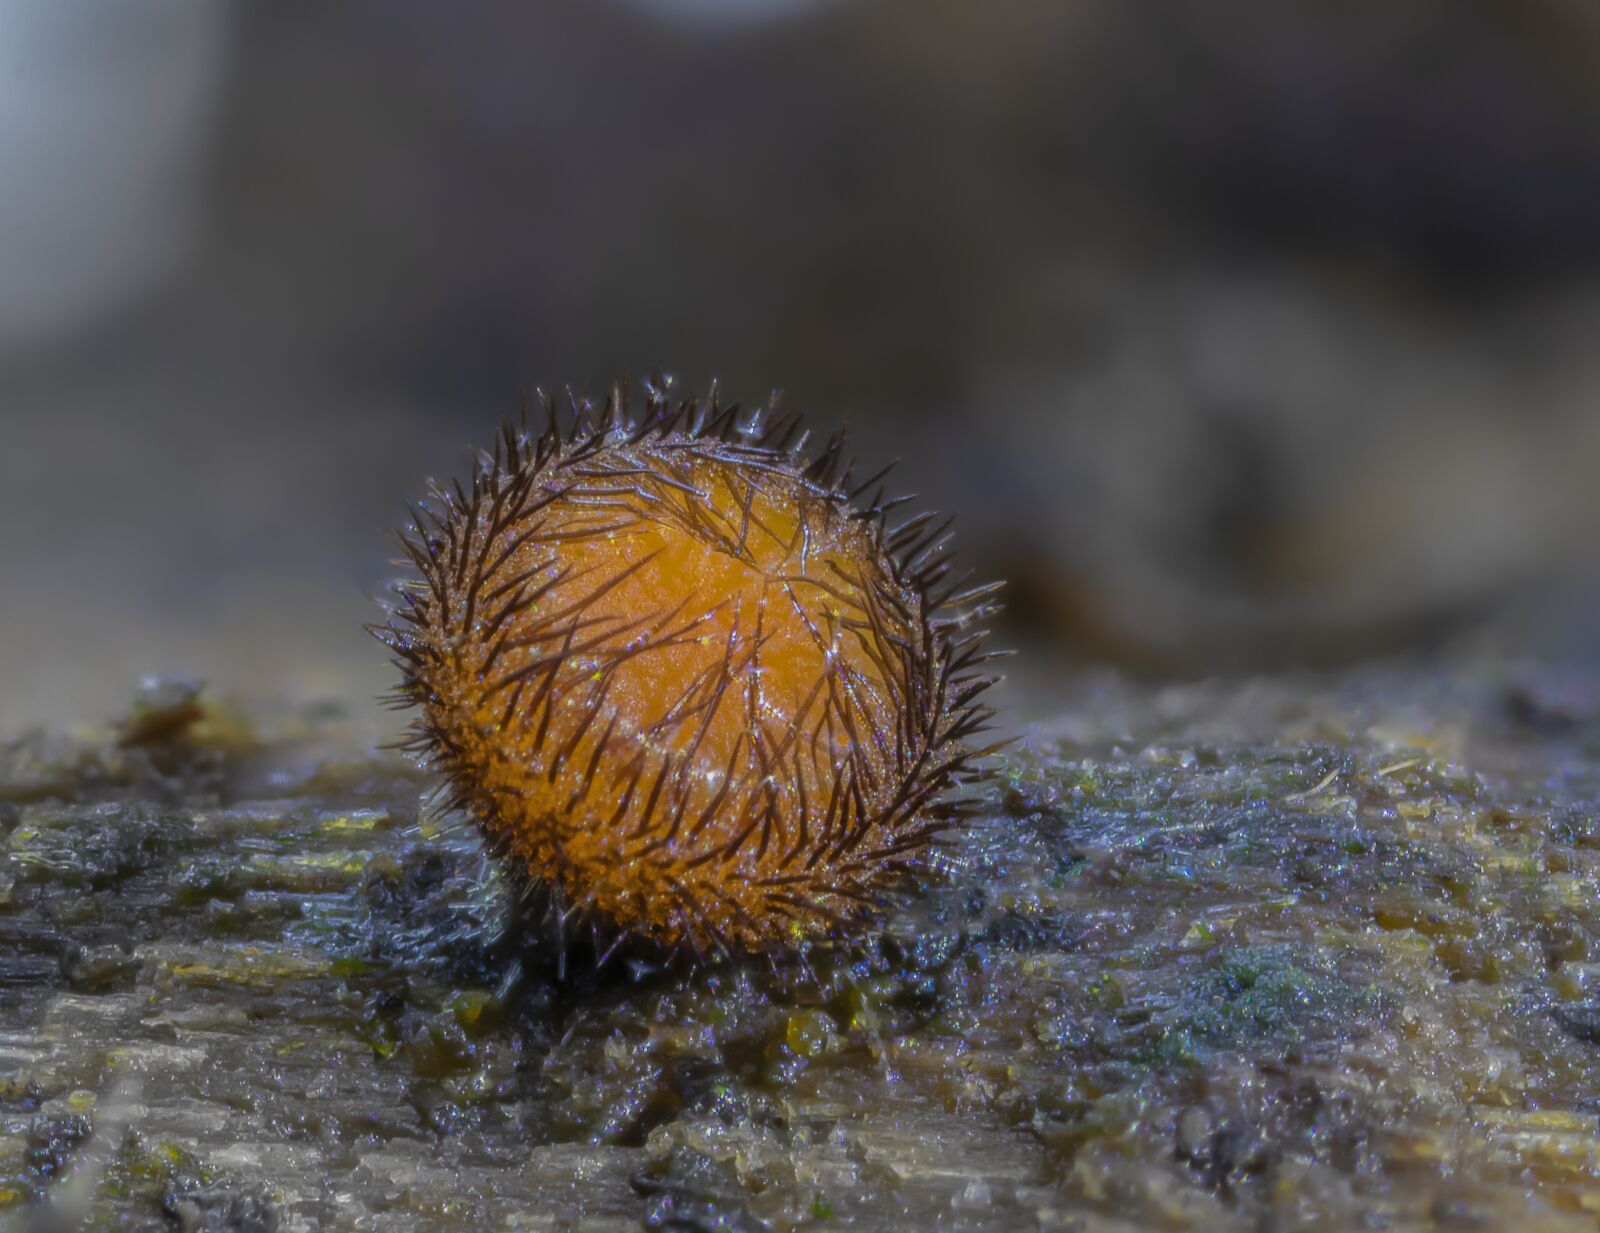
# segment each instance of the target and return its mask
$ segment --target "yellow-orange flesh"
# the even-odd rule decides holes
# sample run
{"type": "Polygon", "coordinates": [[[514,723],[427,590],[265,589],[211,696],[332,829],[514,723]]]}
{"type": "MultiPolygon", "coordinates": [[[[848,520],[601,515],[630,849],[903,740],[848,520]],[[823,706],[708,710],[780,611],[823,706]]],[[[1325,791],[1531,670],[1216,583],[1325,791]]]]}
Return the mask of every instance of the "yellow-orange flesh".
{"type": "Polygon", "coordinates": [[[470,570],[481,573],[470,627],[457,631],[426,684],[425,721],[453,747],[453,778],[492,841],[528,874],[627,928],[667,943],[719,941],[754,950],[860,913],[915,824],[918,758],[926,753],[927,635],[920,593],[899,583],[872,535],[839,498],[792,474],[678,441],[618,444],[552,473],[497,534],[475,527],[470,570]]]}

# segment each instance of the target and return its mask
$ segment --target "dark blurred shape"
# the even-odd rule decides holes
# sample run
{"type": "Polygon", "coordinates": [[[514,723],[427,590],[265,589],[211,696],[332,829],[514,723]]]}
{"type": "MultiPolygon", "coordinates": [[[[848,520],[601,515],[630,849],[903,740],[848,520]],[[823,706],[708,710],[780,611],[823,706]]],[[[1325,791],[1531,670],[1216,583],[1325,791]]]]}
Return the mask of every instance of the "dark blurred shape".
{"type": "Polygon", "coordinates": [[[191,678],[152,676],[142,681],[130,708],[120,722],[119,745],[123,748],[178,740],[203,714],[201,698],[205,682],[191,678]]]}
{"type": "MultiPolygon", "coordinates": [[[[707,6],[562,0],[523,6],[352,0],[325,6],[236,6],[182,19],[190,108],[164,109],[136,90],[84,91],[77,106],[122,120],[125,141],[190,152],[200,174],[99,181],[75,227],[87,236],[128,217],[193,218],[156,282],[44,329],[0,331],[0,517],[44,529],[6,544],[6,578],[23,582],[1,625],[7,719],[101,706],[147,669],[197,671],[229,686],[364,696],[386,673],[356,628],[385,570],[381,535],[428,472],[451,472],[530,384],[591,386],[659,367],[755,401],[776,385],[827,428],[849,417],[862,455],[904,458],[899,482],[959,514],[968,557],[1015,580],[1013,613],[1040,641],[1166,673],[1328,660],[1441,637],[1554,579],[1591,570],[1600,441],[1591,337],[1600,317],[1600,18],[1568,0],[1089,3],[868,0],[778,4],[740,20],[709,20],[707,6]]],[[[67,25],[7,71],[44,76],[109,55],[101,27],[67,25]]],[[[31,127],[28,160],[6,192],[49,194],[62,174],[31,127]]],[[[154,14],[119,22],[128,64],[147,65],[154,14]]]]}

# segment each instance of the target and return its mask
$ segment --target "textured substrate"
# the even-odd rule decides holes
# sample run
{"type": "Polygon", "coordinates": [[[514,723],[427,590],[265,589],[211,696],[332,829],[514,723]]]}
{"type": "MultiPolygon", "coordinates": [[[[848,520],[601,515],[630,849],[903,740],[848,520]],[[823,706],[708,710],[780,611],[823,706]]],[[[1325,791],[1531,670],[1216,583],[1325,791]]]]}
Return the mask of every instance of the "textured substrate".
{"type": "Polygon", "coordinates": [[[0,1225],[146,1230],[974,1229],[1227,1230],[1499,1228],[1595,1230],[1600,1218],[1600,709],[1583,680],[1494,665],[1371,668],[1339,676],[1153,691],[1089,680],[1004,758],[984,816],[850,954],[661,971],[641,951],[596,974],[578,951],[560,973],[551,942],[514,929],[472,835],[421,808],[427,786],[398,761],[359,750],[332,714],[248,723],[165,686],[110,733],[27,738],[0,751],[0,1225]]]}

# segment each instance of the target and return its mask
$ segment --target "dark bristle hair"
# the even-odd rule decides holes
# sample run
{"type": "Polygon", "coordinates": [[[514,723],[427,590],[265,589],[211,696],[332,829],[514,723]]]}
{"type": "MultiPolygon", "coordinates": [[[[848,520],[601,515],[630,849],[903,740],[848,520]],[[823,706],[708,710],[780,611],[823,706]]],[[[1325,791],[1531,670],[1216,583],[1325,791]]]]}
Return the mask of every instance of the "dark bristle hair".
{"type": "Polygon", "coordinates": [[[800,415],[686,397],[655,378],[634,414],[625,383],[599,403],[569,394],[562,405],[543,398],[543,430],[506,422],[465,486],[432,484],[397,540],[411,576],[394,586],[387,622],[370,628],[393,652],[403,678],[391,701],[420,711],[403,745],[445,778],[447,804],[472,816],[502,866],[561,922],[587,920],[601,949],[631,937],[700,954],[769,950],[850,932],[944,832],[973,809],[960,790],[983,776],[978,738],[994,716],[981,697],[993,682],[982,643],[998,586],[955,576],[947,552],[950,522],[928,512],[895,522],[882,485],[889,468],[856,480],[840,432],[811,455],[800,415]],[[717,597],[668,566],[678,560],[760,585],[717,597]]]}

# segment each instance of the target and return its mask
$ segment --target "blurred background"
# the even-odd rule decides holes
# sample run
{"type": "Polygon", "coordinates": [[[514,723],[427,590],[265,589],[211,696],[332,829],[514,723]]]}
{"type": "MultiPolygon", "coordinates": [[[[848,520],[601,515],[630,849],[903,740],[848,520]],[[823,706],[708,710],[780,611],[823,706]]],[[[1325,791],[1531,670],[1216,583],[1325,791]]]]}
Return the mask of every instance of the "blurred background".
{"type": "Polygon", "coordinates": [[[389,572],[386,536],[428,474],[453,475],[530,387],[606,389],[615,375],[659,369],[755,403],[775,387],[825,429],[848,421],[863,460],[901,459],[898,483],[958,515],[965,558],[1011,583],[1008,633],[1040,665],[1107,664],[1174,677],[1344,663],[1514,627],[1534,652],[1594,636],[1585,613],[1600,559],[1600,9],[1581,0],[994,0],[455,0],[252,5],[161,0],[10,0],[0,17],[0,730],[106,713],[150,670],[187,671],[246,696],[336,697],[359,709],[390,681],[384,652],[359,629],[389,572]]]}

